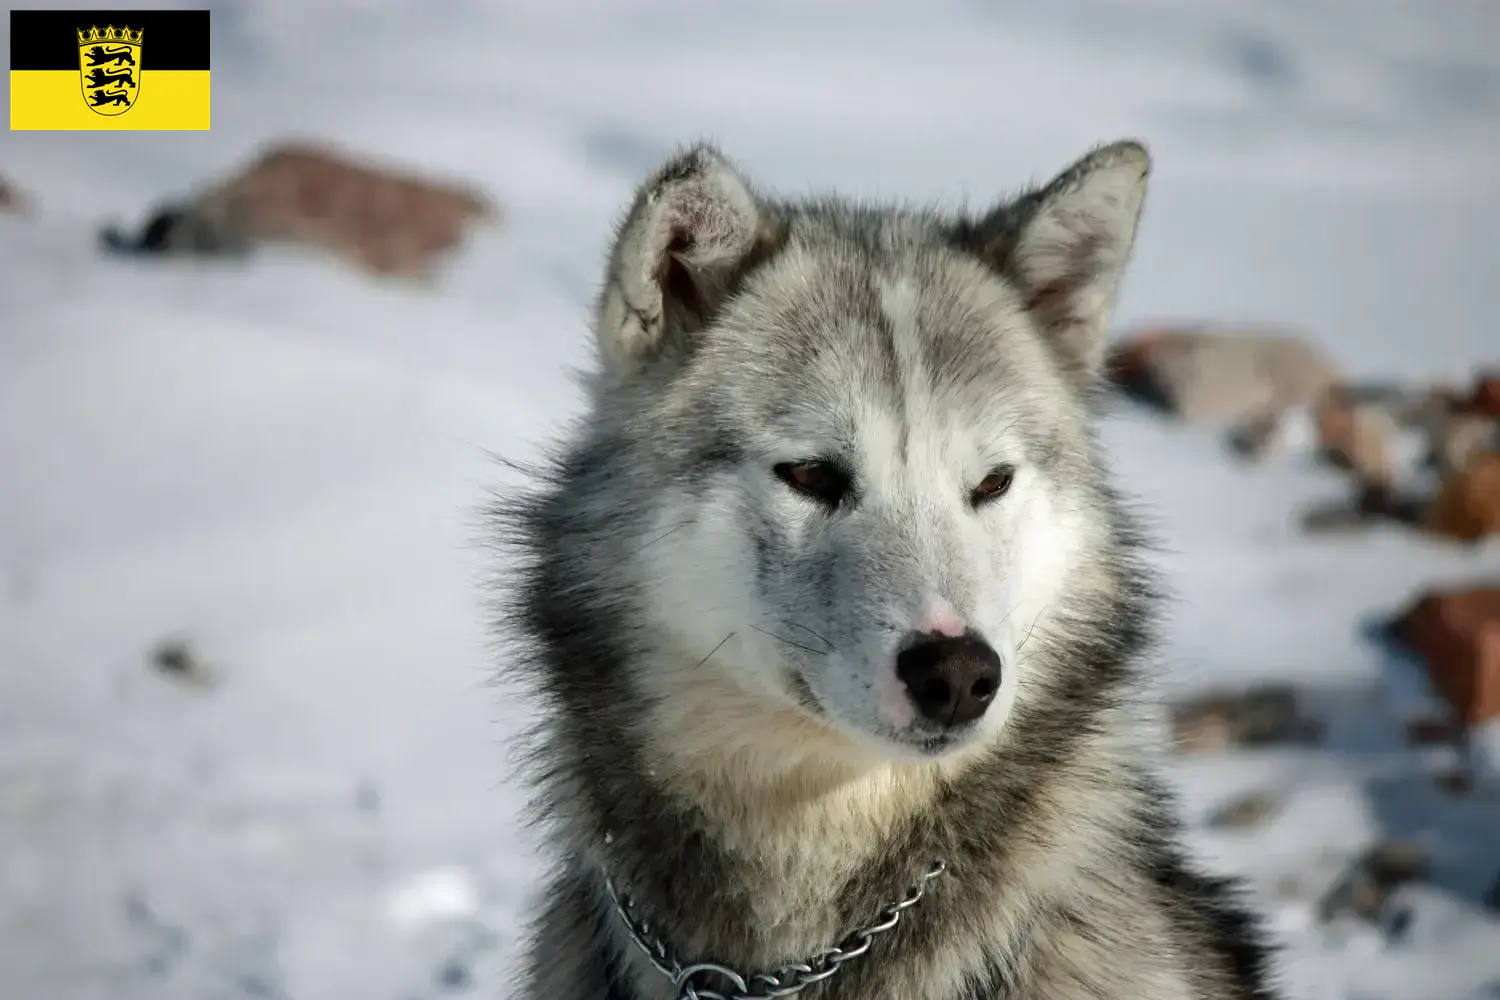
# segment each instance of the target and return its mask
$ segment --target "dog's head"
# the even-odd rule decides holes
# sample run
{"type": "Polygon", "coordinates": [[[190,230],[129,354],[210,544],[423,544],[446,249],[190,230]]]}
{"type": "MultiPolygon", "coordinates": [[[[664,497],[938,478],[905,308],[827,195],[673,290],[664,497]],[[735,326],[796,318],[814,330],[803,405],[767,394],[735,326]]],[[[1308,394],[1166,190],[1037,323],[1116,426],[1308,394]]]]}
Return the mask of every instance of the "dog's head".
{"type": "Polygon", "coordinates": [[[1043,679],[1028,677],[1072,602],[1087,601],[1106,542],[1105,493],[1088,423],[1088,399],[1102,368],[1107,314],[1136,229],[1150,160],[1141,145],[1122,143],[1097,150],[1042,187],[974,219],[824,202],[791,205],[763,199],[713,148],[699,147],[674,158],[644,184],[619,232],[595,319],[603,369],[594,387],[596,419],[614,428],[618,530],[631,536],[628,572],[643,593],[647,626],[685,666],[675,681],[653,677],[654,697],[672,699],[671,685],[711,675],[745,696],[726,713],[760,701],[804,713],[856,743],[898,758],[923,759],[994,736],[1043,679]]]}

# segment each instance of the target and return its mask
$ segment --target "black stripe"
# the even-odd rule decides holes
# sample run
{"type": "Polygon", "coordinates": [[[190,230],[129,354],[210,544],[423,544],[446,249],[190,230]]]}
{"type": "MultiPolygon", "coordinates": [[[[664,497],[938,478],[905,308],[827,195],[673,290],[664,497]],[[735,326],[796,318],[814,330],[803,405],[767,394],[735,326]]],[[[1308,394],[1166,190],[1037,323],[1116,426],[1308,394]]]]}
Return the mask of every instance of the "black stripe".
{"type": "Polygon", "coordinates": [[[620,961],[613,948],[609,945],[606,924],[610,919],[609,908],[603,905],[596,907],[593,938],[599,953],[605,987],[605,994],[602,1000],[633,1000],[631,991],[627,988],[620,961]]]}
{"type": "Polygon", "coordinates": [[[206,10],[151,11],[111,10],[55,11],[11,10],[10,15],[10,69],[38,71],[55,70],[80,71],[76,31],[110,26],[144,32],[141,55],[141,70],[210,70],[210,12],[206,10]]]}
{"type": "Polygon", "coordinates": [[[609,953],[605,960],[605,993],[604,1000],[633,1000],[632,994],[628,991],[617,961],[613,955],[609,953]]]}
{"type": "Polygon", "coordinates": [[[1010,995],[1013,986],[1001,965],[995,958],[988,958],[982,968],[969,973],[952,1000],[993,1000],[997,998],[1010,995]]]}

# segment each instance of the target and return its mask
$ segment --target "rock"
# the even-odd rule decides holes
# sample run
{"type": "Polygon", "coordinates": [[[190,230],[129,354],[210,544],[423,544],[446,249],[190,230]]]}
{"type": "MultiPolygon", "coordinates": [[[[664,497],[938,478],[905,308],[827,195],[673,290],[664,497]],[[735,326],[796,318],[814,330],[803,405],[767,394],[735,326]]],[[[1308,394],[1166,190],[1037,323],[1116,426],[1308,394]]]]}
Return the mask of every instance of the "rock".
{"type": "Polygon", "coordinates": [[[1469,402],[1469,407],[1472,412],[1494,418],[1500,418],[1500,369],[1481,373],[1469,402]]]}
{"type": "Polygon", "coordinates": [[[1392,411],[1399,424],[1420,435],[1425,443],[1425,456],[1428,466],[1436,470],[1440,478],[1448,476],[1464,467],[1472,455],[1478,452],[1500,450],[1500,419],[1475,407],[1471,391],[1444,385],[1433,385],[1392,411]]]}
{"type": "Polygon", "coordinates": [[[1397,480],[1397,463],[1394,451],[1399,427],[1390,400],[1361,399],[1348,386],[1336,385],[1323,393],[1314,406],[1314,422],[1317,429],[1319,450],[1323,457],[1338,467],[1351,471],[1363,487],[1384,490],[1393,489],[1397,480]]]}
{"type": "Polygon", "coordinates": [[[1281,445],[1284,435],[1284,415],[1278,414],[1274,416],[1254,418],[1231,428],[1228,438],[1229,447],[1241,457],[1252,460],[1259,460],[1277,451],[1281,445]]]}
{"type": "Polygon", "coordinates": [[[1399,943],[1407,939],[1414,917],[1414,913],[1410,906],[1402,906],[1388,908],[1390,912],[1383,922],[1387,938],[1392,943],[1399,943]]]}
{"type": "Polygon", "coordinates": [[[1316,722],[1301,715],[1294,690],[1285,685],[1264,685],[1233,696],[1218,694],[1171,705],[1169,711],[1174,746],[1180,753],[1201,754],[1216,752],[1233,745],[1253,746],[1292,742],[1301,743],[1317,742],[1321,737],[1321,728],[1316,722]]]}
{"type": "Polygon", "coordinates": [[[0,214],[22,214],[28,210],[29,202],[16,187],[4,177],[0,175],[0,214]]]}
{"type": "Polygon", "coordinates": [[[1296,711],[1295,695],[1290,689],[1278,687],[1255,688],[1243,694],[1235,704],[1233,714],[1235,743],[1273,743],[1290,731],[1295,721],[1296,711]]]}
{"type": "Polygon", "coordinates": [[[150,653],[150,664],[160,673],[176,681],[204,687],[212,685],[216,678],[184,640],[174,638],[162,641],[150,653]]]}
{"type": "Polygon", "coordinates": [[[1272,895],[1279,900],[1288,902],[1304,900],[1308,895],[1306,887],[1301,877],[1290,872],[1277,877],[1272,888],[1272,895]]]}
{"type": "Polygon", "coordinates": [[[1377,885],[1392,888],[1406,882],[1418,880],[1426,877],[1430,862],[1428,852],[1419,844],[1408,841],[1383,841],[1371,847],[1362,859],[1362,867],[1377,885]]]}
{"type": "Polygon", "coordinates": [[[1454,414],[1435,429],[1431,439],[1434,463],[1444,479],[1452,478],[1461,473],[1480,454],[1500,452],[1500,419],[1478,412],[1462,412],[1454,414]]]}
{"type": "Polygon", "coordinates": [[[1191,755],[1201,755],[1220,752],[1228,748],[1232,741],[1232,728],[1228,701],[1206,701],[1169,706],[1173,746],[1178,752],[1191,755]]]}
{"type": "Polygon", "coordinates": [[[1294,689],[1283,685],[1266,685],[1249,690],[1239,699],[1235,716],[1235,741],[1242,745],[1263,745],[1292,742],[1305,743],[1317,742],[1321,736],[1321,727],[1317,722],[1301,715],[1294,689]]]}
{"type": "Polygon", "coordinates": [[[1479,452],[1471,455],[1462,469],[1446,476],[1437,494],[1422,515],[1421,526],[1429,532],[1462,541],[1473,542],[1500,532],[1500,452],[1479,452]]]}
{"type": "Polygon", "coordinates": [[[1444,425],[1454,417],[1465,412],[1467,404],[1467,390],[1445,384],[1430,384],[1399,410],[1399,417],[1402,423],[1419,431],[1431,441],[1442,436],[1444,425]]]}
{"type": "Polygon", "coordinates": [[[1208,818],[1208,826],[1221,829],[1241,829],[1262,825],[1278,813],[1281,807],[1281,798],[1268,790],[1258,790],[1249,792],[1230,800],[1208,818]]]}
{"type": "Polygon", "coordinates": [[[1451,705],[1459,722],[1467,727],[1500,716],[1500,585],[1424,594],[1390,624],[1392,637],[1422,657],[1434,688],[1451,705]]]}
{"type": "Polygon", "coordinates": [[[1366,529],[1372,519],[1363,514],[1353,505],[1345,501],[1319,505],[1303,512],[1299,518],[1299,524],[1303,532],[1310,535],[1346,534],[1366,529]]]}
{"type": "Polygon", "coordinates": [[[1431,469],[1441,477],[1463,468],[1474,453],[1500,449],[1500,421],[1470,407],[1467,392],[1437,384],[1415,391],[1388,384],[1339,384],[1330,387],[1312,408],[1320,455],[1335,465],[1353,472],[1362,488],[1399,491],[1421,482],[1420,493],[1430,494],[1431,469]]]}
{"type": "Polygon", "coordinates": [[[1475,779],[1472,769],[1461,764],[1455,764],[1441,768],[1434,776],[1435,783],[1439,789],[1450,795],[1458,797],[1466,797],[1474,791],[1475,779]]]}
{"type": "Polygon", "coordinates": [[[1500,873],[1497,873],[1495,879],[1487,890],[1483,898],[1483,902],[1486,908],[1497,914],[1500,914],[1500,873]]]}
{"type": "Polygon", "coordinates": [[[1111,354],[1111,377],[1122,390],[1187,422],[1228,425],[1256,425],[1256,432],[1245,436],[1263,441],[1272,439],[1264,427],[1292,407],[1313,404],[1334,381],[1334,368],[1316,349],[1294,336],[1275,331],[1204,326],[1163,326],[1139,330],[1127,336],[1111,354]]]}
{"type": "Polygon", "coordinates": [[[271,149],[237,175],[186,200],[160,206],[136,238],[107,230],[103,242],[113,250],[154,253],[243,254],[262,242],[289,241],[322,247],[365,271],[382,276],[428,277],[440,255],[457,247],[471,224],[498,214],[488,202],[473,191],[373,165],[330,148],[289,143],[271,149]]]}
{"type": "Polygon", "coordinates": [[[1405,730],[1408,744],[1414,747],[1425,747],[1453,745],[1462,740],[1462,727],[1453,719],[1446,715],[1431,714],[1419,716],[1406,722],[1405,730]]]}
{"type": "Polygon", "coordinates": [[[1373,846],[1349,866],[1324,897],[1319,906],[1319,917],[1324,923],[1346,914],[1351,914],[1373,923],[1379,921],[1393,892],[1402,884],[1426,877],[1429,863],[1427,852],[1419,845],[1410,842],[1386,841],[1373,846]]]}
{"type": "Polygon", "coordinates": [[[1301,528],[1308,534],[1323,534],[1361,530],[1380,522],[1395,521],[1408,526],[1417,524],[1428,503],[1427,498],[1384,487],[1367,484],[1357,484],[1352,498],[1315,506],[1303,512],[1300,518],[1301,528]]]}

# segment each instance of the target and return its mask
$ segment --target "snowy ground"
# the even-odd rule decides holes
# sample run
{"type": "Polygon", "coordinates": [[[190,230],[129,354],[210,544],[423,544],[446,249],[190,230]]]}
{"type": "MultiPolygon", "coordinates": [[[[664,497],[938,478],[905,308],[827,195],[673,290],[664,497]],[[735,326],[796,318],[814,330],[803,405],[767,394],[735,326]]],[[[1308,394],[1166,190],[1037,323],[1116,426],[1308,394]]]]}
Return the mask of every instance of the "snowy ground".
{"type": "MultiPolygon", "coordinates": [[[[577,402],[562,368],[585,357],[585,312],[610,224],[636,178],[677,141],[711,134],[769,187],[978,203],[1052,171],[1097,140],[1135,134],[1151,140],[1159,167],[1119,320],[1204,315],[1301,323],[1353,373],[1451,377],[1500,354],[1490,301],[1500,255],[1500,10],[1485,0],[1107,2],[1096,0],[713,4],[683,0],[415,4],[247,0],[215,7],[215,126],[210,133],[10,134],[0,138],[0,170],[37,197],[42,215],[0,225],[0,1000],[409,1000],[449,995],[508,996],[505,974],[536,865],[520,831],[504,739],[523,710],[489,690],[473,509],[497,474],[485,451],[524,453],[577,402]],[[479,237],[435,291],[382,287],[305,253],[269,253],[244,269],[101,259],[93,233],[242,160],[260,140],[293,132],[321,136],[484,184],[508,209],[503,229],[479,237]],[[212,688],[172,685],[146,667],[152,646],[184,635],[218,672],[212,688]]],[[[1393,608],[1424,582],[1500,574],[1500,551],[1457,551],[1387,531],[1356,539],[1304,540],[1291,526],[1297,507],[1342,489],[1329,475],[1291,462],[1253,471],[1232,464],[1216,439],[1124,413],[1108,428],[1126,483],[1156,508],[1178,593],[1166,683],[1179,688],[1265,677],[1293,678],[1326,694],[1334,724],[1328,747],[1189,761],[1178,768],[1198,846],[1218,867],[1247,874],[1288,945],[1286,976],[1298,998],[1469,1000],[1500,995],[1500,924],[1477,906],[1482,885],[1500,871],[1500,799],[1443,800],[1399,741],[1391,683],[1410,681],[1358,638],[1360,619],[1393,608]],[[1436,880],[1410,895],[1415,919],[1403,939],[1353,925],[1317,927],[1308,907],[1349,853],[1380,832],[1425,837],[1437,854],[1436,880]],[[1248,834],[1212,833],[1200,821],[1234,793],[1268,785],[1290,796],[1281,816],[1248,834]]]]}

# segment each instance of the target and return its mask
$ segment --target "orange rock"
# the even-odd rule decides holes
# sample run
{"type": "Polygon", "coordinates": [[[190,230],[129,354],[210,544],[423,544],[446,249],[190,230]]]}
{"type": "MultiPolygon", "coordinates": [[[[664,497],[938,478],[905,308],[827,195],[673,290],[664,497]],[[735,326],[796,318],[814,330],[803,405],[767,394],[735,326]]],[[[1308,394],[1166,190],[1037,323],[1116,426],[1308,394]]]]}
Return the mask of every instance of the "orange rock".
{"type": "Polygon", "coordinates": [[[227,185],[220,195],[245,213],[244,224],[253,238],[287,239],[320,245],[373,272],[383,274],[419,275],[428,270],[432,256],[458,245],[470,220],[489,214],[492,208],[473,192],[356,159],[332,149],[300,144],[274,148],[227,185]]]}
{"type": "Polygon", "coordinates": [[[1500,453],[1480,452],[1469,456],[1467,463],[1461,470],[1446,477],[1437,495],[1422,516],[1422,527],[1431,532],[1464,541],[1476,541],[1492,534],[1500,533],[1500,453]]]}
{"type": "Polygon", "coordinates": [[[1462,724],[1474,725],[1500,716],[1500,585],[1424,594],[1391,625],[1394,636],[1422,657],[1435,689],[1449,702],[1462,724]]]}
{"type": "Polygon", "coordinates": [[[1356,401],[1345,387],[1336,385],[1330,387],[1319,396],[1312,410],[1321,452],[1337,466],[1351,470],[1363,486],[1388,489],[1393,486],[1396,476],[1392,445],[1397,428],[1388,410],[1379,404],[1356,401]]]}
{"type": "Polygon", "coordinates": [[[1345,459],[1349,450],[1348,442],[1352,435],[1353,415],[1353,402],[1347,389],[1342,385],[1335,384],[1327,389],[1314,404],[1312,412],[1320,447],[1332,458],[1342,464],[1346,464],[1345,459]]]}
{"type": "Polygon", "coordinates": [[[1226,700],[1213,699],[1202,702],[1171,706],[1170,717],[1172,745],[1177,752],[1190,755],[1216,754],[1226,749],[1233,743],[1233,728],[1230,716],[1231,708],[1226,700]]]}
{"type": "Polygon", "coordinates": [[[498,216],[497,210],[479,194],[460,186],[391,169],[330,148],[296,143],[273,147],[239,173],[183,202],[161,205],[137,238],[106,230],[103,240],[112,249],[140,252],[239,254],[264,241],[289,241],[322,247],[360,268],[379,275],[426,278],[442,253],[458,246],[472,221],[498,216]]]}
{"type": "Polygon", "coordinates": [[[1468,407],[1474,411],[1488,416],[1500,418],[1500,370],[1480,374],[1468,407]]]}

